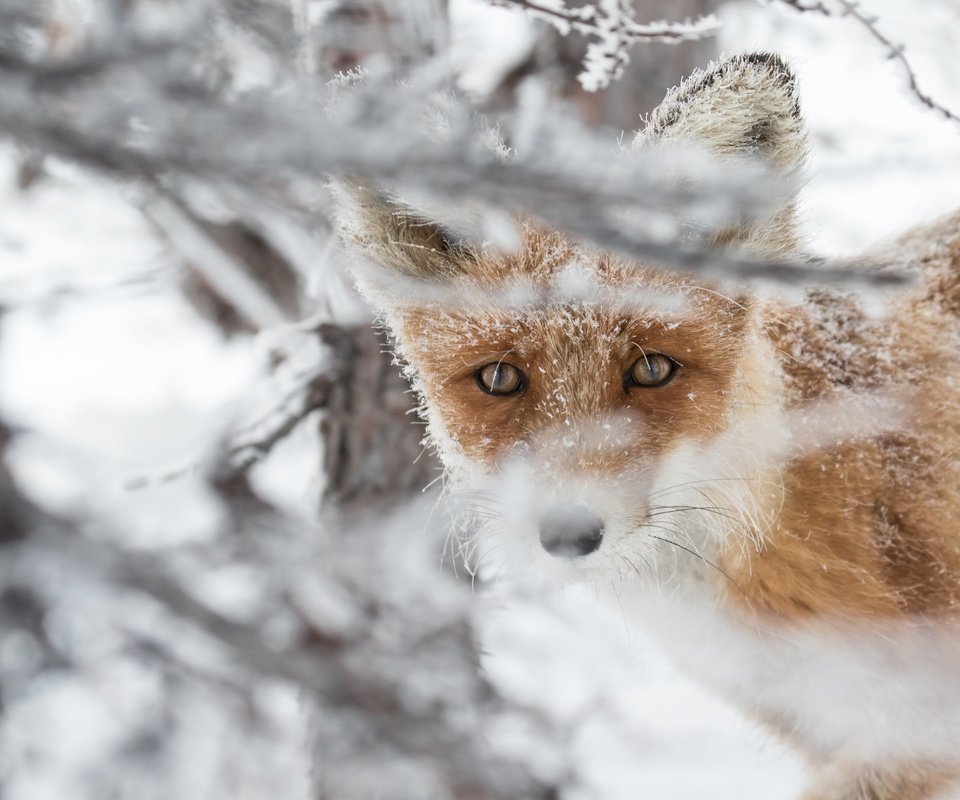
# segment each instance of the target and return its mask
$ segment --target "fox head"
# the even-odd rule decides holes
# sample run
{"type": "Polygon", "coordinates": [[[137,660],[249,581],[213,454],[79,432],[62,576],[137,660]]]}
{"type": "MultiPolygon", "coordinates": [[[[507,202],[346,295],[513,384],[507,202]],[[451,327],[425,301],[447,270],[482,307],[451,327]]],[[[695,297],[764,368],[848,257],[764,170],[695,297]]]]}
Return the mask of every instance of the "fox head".
{"type": "MultiPolygon", "coordinates": [[[[517,222],[522,241],[514,253],[455,241],[447,226],[388,195],[359,190],[340,193],[349,207],[342,215],[343,237],[378,268],[360,272],[359,286],[381,314],[421,401],[430,437],[448,470],[448,486],[468,499],[472,550],[494,568],[541,566],[582,575],[661,568],[682,550],[703,553],[717,546],[732,529],[754,531],[763,508],[776,502],[764,454],[777,412],[776,372],[752,299],[653,265],[629,262],[524,219],[517,222]],[[391,288],[398,279],[421,289],[399,293],[391,288]]],[[[696,73],[666,96],[637,137],[637,148],[661,144],[699,146],[724,159],[760,159],[772,170],[793,177],[802,167],[805,143],[793,75],[775,55],[738,56],[696,73]]],[[[762,257],[784,257],[797,251],[792,197],[758,221],[725,232],[717,241],[762,257]]]]}

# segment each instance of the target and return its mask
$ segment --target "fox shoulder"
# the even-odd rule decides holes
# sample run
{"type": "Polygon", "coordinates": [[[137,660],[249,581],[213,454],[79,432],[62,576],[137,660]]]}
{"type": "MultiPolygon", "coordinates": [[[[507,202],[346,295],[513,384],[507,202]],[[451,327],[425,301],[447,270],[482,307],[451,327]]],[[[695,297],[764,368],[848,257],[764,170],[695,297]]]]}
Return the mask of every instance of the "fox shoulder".
{"type": "Polygon", "coordinates": [[[875,247],[863,258],[865,262],[892,266],[899,269],[908,269],[915,273],[920,281],[919,292],[923,302],[932,304],[947,314],[955,317],[960,315],[960,211],[955,211],[929,223],[920,225],[906,231],[894,240],[875,247]]]}

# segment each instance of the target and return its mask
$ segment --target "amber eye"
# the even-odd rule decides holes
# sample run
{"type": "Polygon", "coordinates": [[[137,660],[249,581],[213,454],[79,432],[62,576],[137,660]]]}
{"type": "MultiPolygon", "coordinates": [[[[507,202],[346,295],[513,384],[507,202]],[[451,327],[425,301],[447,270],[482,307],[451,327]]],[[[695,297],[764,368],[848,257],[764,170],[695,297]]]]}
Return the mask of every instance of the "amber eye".
{"type": "Polygon", "coordinates": [[[503,396],[518,393],[524,388],[524,377],[522,372],[517,368],[505,362],[494,362],[481,367],[476,373],[476,379],[481,389],[489,394],[503,396]]]}
{"type": "Polygon", "coordinates": [[[625,376],[625,386],[630,387],[657,388],[665,385],[674,377],[679,365],[670,358],[664,355],[655,353],[644,355],[635,362],[625,376]]]}

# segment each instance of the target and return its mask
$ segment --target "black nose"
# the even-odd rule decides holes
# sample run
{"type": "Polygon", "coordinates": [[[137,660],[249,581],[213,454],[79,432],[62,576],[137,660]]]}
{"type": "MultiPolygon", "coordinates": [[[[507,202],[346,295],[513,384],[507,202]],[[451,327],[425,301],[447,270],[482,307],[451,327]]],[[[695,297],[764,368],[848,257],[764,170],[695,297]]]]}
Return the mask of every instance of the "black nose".
{"type": "Polygon", "coordinates": [[[555,509],[545,514],[540,523],[540,541],[545,550],[553,556],[565,558],[575,558],[587,555],[598,548],[602,540],[604,529],[602,520],[588,509],[580,506],[570,506],[555,509]]]}

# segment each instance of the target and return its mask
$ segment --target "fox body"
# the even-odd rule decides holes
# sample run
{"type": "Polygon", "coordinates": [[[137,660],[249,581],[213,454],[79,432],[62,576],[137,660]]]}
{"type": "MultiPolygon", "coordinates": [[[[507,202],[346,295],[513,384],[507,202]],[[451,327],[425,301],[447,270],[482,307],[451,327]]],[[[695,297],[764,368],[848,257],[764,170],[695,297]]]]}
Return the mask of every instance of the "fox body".
{"type": "MultiPolygon", "coordinates": [[[[960,639],[954,628],[960,593],[960,215],[912,232],[880,251],[883,261],[917,273],[912,287],[880,299],[825,289],[790,298],[722,287],[652,265],[629,262],[522,219],[517,251],[449,244],[443,227],[384,193],[342,187],[344,236],[382,269],[361,274],[360,286],[382,314],[422,401],[430,437],[444,460],[449,486],[475,500],[470,549],[496,574],[540,572],[615,587],[687,670],[783,733],[808,754],[818,774],[809,798],[919,800],[951,790],[960,776],[960,710],[936,692],[960,675],[960,639]],[[395,277],[445,289],[443,294],[395,292],[395,277]]],[[[725,159],[760,158],[772,169],[794,177],[802,168],[806,145],[793,74],[776,56],[755,53],[712,65],[669,93],[638,136],[638,146],[685,143],[705,147],[725,159]]],[[[716,243],[763,257],[801,257],[792,198],[762,218],[721,234],[716,243]]]]}

